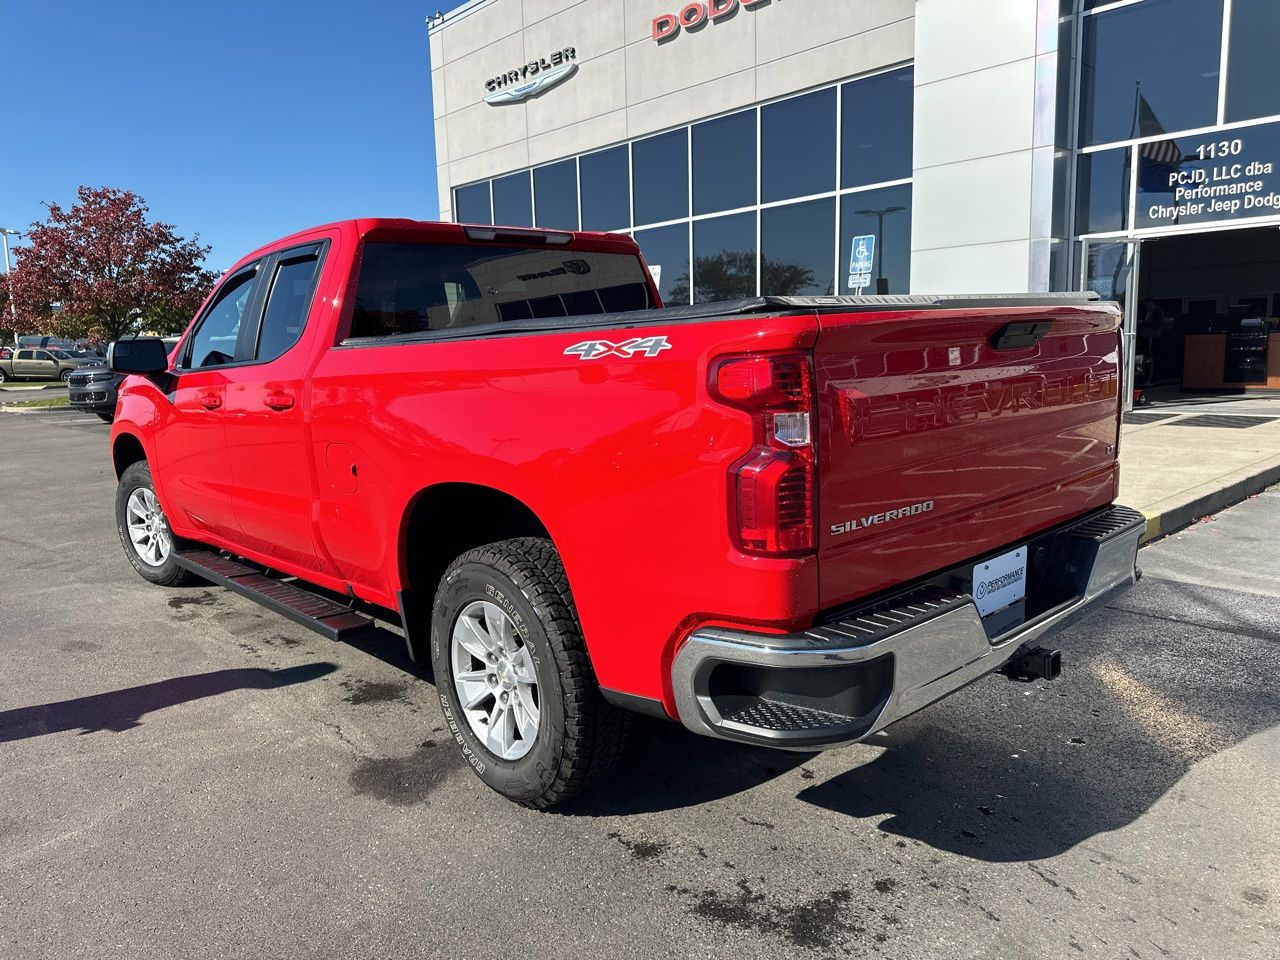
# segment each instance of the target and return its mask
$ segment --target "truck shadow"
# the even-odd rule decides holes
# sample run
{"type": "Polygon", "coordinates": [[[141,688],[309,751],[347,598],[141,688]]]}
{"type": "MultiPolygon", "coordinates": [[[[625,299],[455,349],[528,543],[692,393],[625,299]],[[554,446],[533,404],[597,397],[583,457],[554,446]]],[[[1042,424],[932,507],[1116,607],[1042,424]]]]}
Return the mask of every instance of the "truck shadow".
{"type": "MultiPolygon", "coordinates": [[[[677,810],[744,794],[737,812],[759,821],[805,820],[805,804],[858,820],[889,834],[977,860],[1016,863],[1053,857],[1103,833],[1126,827],[1144,814],[1200,761],[1230,748],[1280,721],[1280,693],[1257,679],[1269,675],[1276,637],[1274,626],[1237,608],[1216,610],[1213,590],[1198,598],[1196,616],[1187,623],[1151,619],[1137,607],[1164,610],[1173,589],[1187,597],[1187,588],[1144,582],[1126,602],[1135,609],[1115,606],[1062,639],[1069,661],[1062,681],[1025,685],[992,676],[855,747],[823,754],[786,752],[697,737],[677,724],[639,716],[627,754],[604,781],[551,813],[579,817],[612,817],[677,810]]],[[[357,645],[363,652],[431,683],[430,670],[408,661],[400,634],[381,628],[357,645]]]]}
{"type": "Polygon", "coordinates": [[[102,732],[120,732],[139,726],[144,716],[166,708],[243,689],[271,689],[311,681],[336,671],[336,665],[325,661],[280,669],[245,668],[220,670],[174,678],[119,690],[51,703],[0,711],[0,743],[75,730],[82,734],[102,732]]]}
{"type": "Polygon", "coordinates": [[[968,858],[991,862],[1024,862],[1052,857],[1139,819],[1199,764],[1280,723],[1280,691],[1264,680],[1273,673],[1277,630],[1264,603],[1244,609],[1221,591],[1152,581],[1061,639],[1069,661],[1062,681],[1019,684],[992,676],[857,746],[820,755],[783,753],[706,740],[674,725],[642,724],[619,773],[562,811],[574,815],[614,815],[674,809],[745,792],[744,802],[761,806],[756,819],[806,821],[805,804],[864,822],[866,827],[968,858]],[[800,778],[755,790],[801,766],[800,778]]]}
{"type": "Polygon", "coordinates": [[[1100,834],[1123,828],[1140,818],[1200,762],[1274,726],[1280,713],[1278,696],[1260,685],[1213,692],[1161,681],[1161,671],[1145,671],[1108,654],[1080,663],[1076,689],[1062,694],[1052,685],[1036,694],[1041,702],[1025,706],[1016,724],[1000,725],[1011,711],[982,712],[991,705],[989,696],[958,697],[886,731],[872,742],[887,748],[871,761],[802,790],[797,799],[836,813],[875,822],[878,830],[952,853],[987,862],[1024,862],[1054,857],[1100,834]]]}
{"type": "Polygon", "coordinates": [[[605,781],[551,812],[571,816],[621,816],[674,810],[706,803],[756,788],[799,767],[814,754],[753,747],[695,735],[676,723],[637,716],[632,738],[624,756],[605,781]]]}

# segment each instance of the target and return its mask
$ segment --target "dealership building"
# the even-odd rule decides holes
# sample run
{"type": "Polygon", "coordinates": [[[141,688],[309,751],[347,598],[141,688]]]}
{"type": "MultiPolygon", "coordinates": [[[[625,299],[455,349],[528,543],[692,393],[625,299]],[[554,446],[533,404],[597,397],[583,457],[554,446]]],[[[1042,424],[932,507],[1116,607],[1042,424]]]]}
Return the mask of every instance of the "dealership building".
{"type": "Polygon", "coordinates": [[[1132,381],[1157,393],[1280,390],[1280,88],[1268,67],[1280,45],[1280,2],[1267,0],[472,0],[428,20],[440,207],[443,220],[627,232],[638,241],[668,304],[770,294],[947,293],[1092,289],[1124,303],[1132,381]]]}

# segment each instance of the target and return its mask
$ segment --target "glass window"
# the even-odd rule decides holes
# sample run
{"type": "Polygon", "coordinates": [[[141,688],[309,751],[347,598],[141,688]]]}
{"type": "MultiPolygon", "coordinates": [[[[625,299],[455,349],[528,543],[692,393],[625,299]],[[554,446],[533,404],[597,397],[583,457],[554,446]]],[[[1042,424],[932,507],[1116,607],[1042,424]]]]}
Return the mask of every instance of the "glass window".
{"type": "Polygon", "coordinates": [[[493,195],[493,222],[498,225],[531,227],[533,222],[530,176],[528,170],[516,174],[494,179],[492,183],[493,195]]]}
{"type": "Polygon", "coordinates": [[[236,359],[236,351],[241,321],[253,289],[257,266],[242,271],[226,282],[198,326],[187,350],[185,366],[192,369],[220,365],[232,362],[236,359]]]}
{"type": "Polygon", "coordinates": [[[761,210],[760,291],[762,296],[834,295],[834,274],[835,198],[830,198],[761,210]]]}
{"type": "Polygon", "coordinates": [[[1076,234],[1083,234],[1124,230],[1129,198],[1129,166],[1127,162],[1129,147],[1079,155],[1077,162],[1076,221],[1076,234]]]}
{"type": "MultiPolygon", "coordinates": [[[[722,217],[695,221],[693,227],[694,235],[693,302],[723,301],[756,296],[756,213],[750,212],[722,217]]],[[[673,301],[684,302],[683,292],[678,286],[672,290],[673,301]]]]}
{"type": "Polygon", "coordinates": [[[695,215],[755,205],[756,201],[757,160],[756,131],[756,112],[751,110],[694,125],[692,131],[693,175],[693,204],[695,215]]]}
{"type": "Polygon", "coordinates": [[[1144,144],[1138,147],[1134,228],[1164,227],[1275,215],[1278,189],[1274,159],[1280,151],[1280,123],[1268,123],[1144,144]]]}
{"type": "Polygon", "coordinates": [[[862,235],[876,236],[877,240],[873,260],[872,283],[863,293],[906,294],[910,289],[911,198],[911,185],[903,185],[859,192],[842,196],[840,205],[839,264],[842,294],[857,293],[848,283],[848,267],[855,237],[862,235]]]}
{"type": "Polygon", "coordinates": [[[688,151],[687,128],[682,128],[665,134],[636,141],[632,145],[632,167],[634,202],[634,219],[636,224],[661,222],[688,216],[688,151]]]}
{"type": "Polygon", "coordinates": [[[1273,58],[1280,47],[1280,5],[1274,0],[1232,0],[1226,117],[1229,122],[1280,114],[1280,86],[1275,81],[1273,58]]]}
{"type": "Polygon", "coordinates": [[[662,299],[665,305],[687,304],[689,300],[689,247],[688,224],[683,223],[668,226],[636,231],[634,236],[656,281],[662,299]]]}
{"type": "Polygon", "coordinates": [[[628,149],[625,145],[579,157],[583,230],[612,231],[627,229],[630,225],[628,149]]]}
{"type": "Polygon", "coordinates": [[[578,230],[577,176],[576,161],[571,159],[535,169],[533,173],[537,226],[542,227],[578,230]]]}
{"type": "Polygon", "coordinates": [[[761,107],[761,200],[767,202],[781,200],[835,190],[835,123],[836,103],[833,87],[761,107]]]}
{"type": "Polygon", "coordinates": [[[460,188],[455,191],[455,206],[454,215],[457,223],[493,224],[490,197],[490,189],[488,180],[483,182],[460,188]]]}
{"type": "Polygon", "coordinates": [[[375,337],[453,329],[523,319],[568,316],[646,308],[651,305],[648,287],[639,259],[631,255],[544,247],[527,247],[496,244],[430,244],[369,242],[364,246],[352,323],[351,337],[375,337]]]}
{"type": "Polygon", "coordinates": [[[1080,112],[1081,136],[1084,146],[1215,124],[1216,120],[1222,20],[1222,0],[1145,0],[1141,2],[1089,16],[1083,20],[1082,84],[1080,112]]]}
{"type": "Polygon", "coordinates": [[[279,261],[271,286],[261,324],[256,358],[263,361],[278,358],[297,342],[307,320],[317,279],[318,251],[314,250],[279,261]]]}
{"type": "Polygon", "coordinates": [[[906,68],[844,85],[841,91],[841,183],[844,188],[912,177],[912,141],[914,92],[912,68],[906,68]]]}

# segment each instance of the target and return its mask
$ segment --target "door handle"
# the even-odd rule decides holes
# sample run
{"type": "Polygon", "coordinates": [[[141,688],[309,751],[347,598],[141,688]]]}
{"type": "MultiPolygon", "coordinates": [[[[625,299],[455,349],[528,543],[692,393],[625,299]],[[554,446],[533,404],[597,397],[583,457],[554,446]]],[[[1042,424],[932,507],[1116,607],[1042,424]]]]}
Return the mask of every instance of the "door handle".
{"type": "Polygon", "coordinates": [[[273,391],[267,393],[263,399],[264,404],[268,407],[275,410],[282,411],[292,408],[294,404],[294,399],[292,395],[281,391],[273,391]]]}
{"type": "Polygon", "coordinates": [[[221,400],[219,396],[215,394],[203,394],[198,397],[197,401],[205,410],[213,410],[218,409],[221,405],[221,400]]]}

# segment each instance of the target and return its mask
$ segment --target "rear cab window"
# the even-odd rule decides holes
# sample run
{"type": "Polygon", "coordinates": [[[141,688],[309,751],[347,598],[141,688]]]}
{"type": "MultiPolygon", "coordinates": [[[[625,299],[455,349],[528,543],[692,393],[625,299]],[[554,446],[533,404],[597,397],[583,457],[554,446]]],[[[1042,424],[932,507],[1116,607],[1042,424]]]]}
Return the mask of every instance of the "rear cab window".
{"type": "Polygon", "coordinates": [[[615,253],[548,247],[367,241],[363,249],[351,328],[347,341],[411,334],[445,333],[465,328],[497,325],[512,321],[631,311],[653,307],[646,270],[635,253],[615,253]]]}

